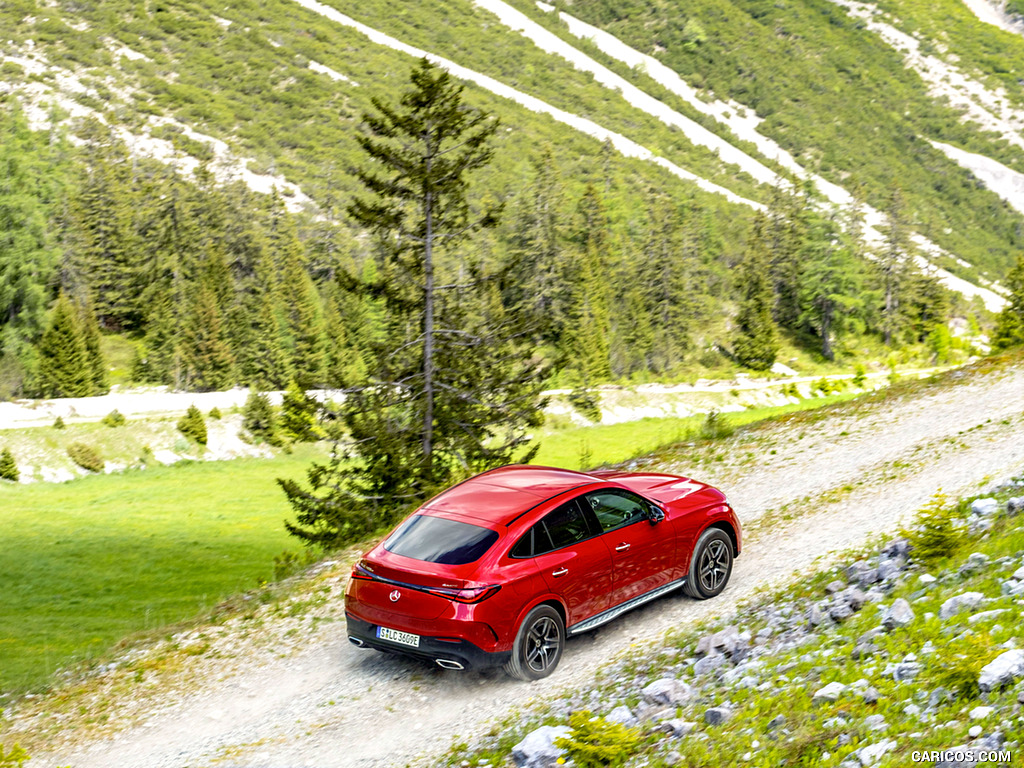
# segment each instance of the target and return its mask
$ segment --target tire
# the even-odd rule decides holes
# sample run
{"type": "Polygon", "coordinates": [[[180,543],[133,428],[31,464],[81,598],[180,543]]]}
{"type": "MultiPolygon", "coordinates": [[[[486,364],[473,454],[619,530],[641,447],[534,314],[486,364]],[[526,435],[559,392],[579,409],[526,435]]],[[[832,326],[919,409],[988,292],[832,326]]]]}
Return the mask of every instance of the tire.
{"type": "Polygon", "coordinates": [[[723,591],[731,575],[734,554],[731,540],[726,532],[719,528],[709,528],[701,534],[694,549],[684,590],[690,596],[699,600],[715,597],[723,591]]]}
{"type": "Polygon", "coordinates": [[[526,616],[521,624],[514,642],[511,657],[504,668],[509,675],[520,680],[529,681],[541,679],[551,674],[559,663],[565,644],[565,630],[562,618],[554,608],[547,604],[534,607],[526,616]]]}

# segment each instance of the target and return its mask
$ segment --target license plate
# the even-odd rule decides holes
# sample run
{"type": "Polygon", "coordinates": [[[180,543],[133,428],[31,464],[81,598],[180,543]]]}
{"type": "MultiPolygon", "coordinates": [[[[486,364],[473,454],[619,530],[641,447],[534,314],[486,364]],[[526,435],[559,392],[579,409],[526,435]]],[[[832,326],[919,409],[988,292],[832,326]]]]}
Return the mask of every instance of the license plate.
{"type": "Polygon", "coordinates": [[[420,636],[413,634],[384,627],[377,627],[377,638],[386,640],[413,647],[419,647],[420,641],[420,636]]]}

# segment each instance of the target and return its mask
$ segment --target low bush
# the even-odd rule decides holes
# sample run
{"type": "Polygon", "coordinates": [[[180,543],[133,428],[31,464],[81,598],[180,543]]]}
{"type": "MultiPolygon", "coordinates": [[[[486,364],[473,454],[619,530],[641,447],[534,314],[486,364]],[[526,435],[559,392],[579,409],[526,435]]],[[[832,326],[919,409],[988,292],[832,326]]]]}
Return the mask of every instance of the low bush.
{"type": "Polygon", "coordinates": [[[55,429],[61,430],[66,428],[65,422],[63,421],[62,417],[58,416],[55,420],[52,426],[55,429]]]}
{"type": "Polygon", "coordinates": [[[947,496],[940,490],[934,494],[930,500],[918,513],[911,528],[904,532],[911,546],[914,557],[923,562],[933,561],[952,554],[964,539],[963,526],[956,517],[956,507],[950,504],[947,496]]]}
{"type": "Polygon", "coordinates": [[[115,409],[105,416],[100,422],[108,427],[115,428],[123,425],[127,422],[125,416],[115,409]]]}
{"type": "Polygon", "coordinates": [[[13,455],[8,448],[4,448],[0,455],[0,479],[17,482],[19,478],[19,472],[13,455]]]}
{"type": "Polygon", "coordinates": [[[191,405],[184,416],[177,422],[177,429],[186,437],[201,445],[206,445],[208,437],[206,425],[201,412],[195,405],[191,405]]]}
{"type": "Polygon", "coordinates": [[[76,465],[91,472],[102,472],[104,468],[105,462],[99,454],[93,447],[83,443],[72,443],[67,448],[68,455],[76,465]]]}
{"type": "Polygon", "coordinates": [[[254,390],[248,397],[243,409],[243,428],[258,442],[266,442],[272,445],[277,445],[280,441],[277,434],[277,419],[273,408],[267,396],[254,390]]]}
{"type": "Polygon", "coordinates": [[[569,721],[571,732],[569,736],[555,740],[555,745],[566,750],[577,768],[609,768],[623,765],[635,752],[640,742],[640,730],[609,722],[603,718],[594,716],[588,711],[580,711],[572,714],[569,721]]]}
{"type": "Polygon", "coordinates": [[[722,413],[716,410],[708,411],[700,430],[700,436],[704,439],[718,439],[730,436],[736,430],[722,413]]]}
{"type": "Polygon", "coordinates": [[[29,759],[28,755],[18,744],[14,744],[10,751],[5,751],[3,744],[0,744],[0,768],[21,768],[25,762],[29,759]]]}
{"type": "Polygon", "coordinates": [[[222,414],[219,408],[215,407],[210,410],[208,415],[210,419],[219,420],[222,418],[222,414]]]}

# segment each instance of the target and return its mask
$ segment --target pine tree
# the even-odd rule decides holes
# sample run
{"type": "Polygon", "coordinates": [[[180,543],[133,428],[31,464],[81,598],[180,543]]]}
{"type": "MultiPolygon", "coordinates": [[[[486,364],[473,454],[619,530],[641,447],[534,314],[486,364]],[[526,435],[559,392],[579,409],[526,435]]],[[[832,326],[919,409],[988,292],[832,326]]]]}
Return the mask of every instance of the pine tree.
{"type": "Polygon", "coordinates": [[[204,281],[197,288],[189,314],[184,323],[182,347],[182,358],[185,371],[185,383],[189,389],[197,391],[210,391],[228,389],[234,382],[234,360],[226,337],[224,324],[213,289],[204,281]]]}
{"type": "Polygon", "coordinates": [[[822,355],[829,360],[835,360],[834,342],[847,330],[860,324],[860,316],[864,310],[863,289],[863,263],[855,258],[840,239],[838,228],[832,220],[819,218],[813,226],[806,262],[803,269],[800,289],[801,321],[809,326],[820,340],[822,355]]]}
{"type": "Polygon", "coordinates": [[[185,415],[183,415],[177,424],[177,429],[186,437],[193,440],[199,444],[205,446],[208,441],[208,434],[205,420],[200,410],[193,404],[188,409],[185,415]]]}
{"type": "Polygon", "coordinates": [[[577,388],[588,388],[611,378],[610,349],[611,326],[610,293],[607,279],[610,269],[608,238],[608,225],[601,198],[594,185],[588,185],[579,204],[575,241],[579,250],[575,255],[572,282],[573,297],[569,312],[570,325],[566,347],[568,351],[567,363],[577,388]]]}
{"type": "Polygon", "coordinates": [[[1014,267],[1009,272],[1006,279],[1006,286],[1010,294],[1008,303],[1003,309],[998,317],[993,338],[993,349],[1002,350],[1017,346],[1024,345],[1024,254],[1019,254],[1014,267]]]}
{"type": "Polygon", "coordinates": [[[781,185],[774,187],[768,206],[766,225],[761,228],[761,235],[766,241],[770,279],[774,293],[773,318],[780,327],[796,329],[800,313],[800,302],[799,297],[803,265],[808,236],[807,228],[813,190],[809,182],[800,185],[796,179],[790,179],[791,190],[781,185]]]}
{"type": "Polygon", "coordinates": [[[88,302],[83,302],[78,306],[79,320],[85,346],[92,385],[91,395],[101,395],[109,392],[106,364],[101,351],[101,334],[96,318],[91,306],[88,302]]]}
{"type": "Polygon", "coordinates": [[[143,281],[141,258],[143,250],[136,247],[133,234],[133,195],[127,151],[105,126],[87,122],[83,177],[70,202],[71,236],[66,283],[72,287],[76,295],[87,295],[92,298],[100,324],[108,329],[135,328],[141,323],[143,306],[140,300],[143,281]]]}
{"type": "Polygon", "coordinates": [[[740,301],[736,322],[736,334],[733,341],[733,354],[739,363],[755,370],[768,370],[774,364],[778,351],[777,333],[771,310],[773,297],[769,276],[768,257],[765,246],[764,229],[766,222],[764,216],[759,214],[755,219],[752,235],[742,261],[738,266],[736,283],[739,287],[740,301]]]}
{"type": "Polygon", "coordinates": [[[488,164],[496,121],[463,105],[460,86],[424,59],[413,70],[410,86],[395,109],[374,98],[375,113],[364,115],[365,130],[358,141],[373,163],[357,174],[369,195],[354,201],[349,214],[377,237],[377,276],[364,290],[382,305],[385,332],[372,341],[374,378],[348,392],[337,415],[351,442],[336,445],[331,460],[308,470],[309,488],[290,480],[278,480],[297,515],[285,528],[309,544],[333,546],[349,535],[370,530],[465,473],[508,462],[523,448],[524,430],[537,419],[540,385],[537,363],[530,352],[535,339],[519,323],[521,317],[502,315],[501,290],[513,278],[503,271],[489,273],[467,258],[447,273],[442,254],[453,254],[457,244],[495,221],[492,213],[473,215],[467,198],[468,174],[488,164]]]}
{"type": "Polygon", "coordinates": [[[20,476],[18,468],[13,455],[9,449],[5,447],[0,454],[0,480],[5,480],[17,482],[20,476]]]}
{"type": "Polygon", "coordinates": [[[34,357],[30,345],[37,340],[45,325],[49,285],[53,285],[58,259],[52,230],[48,225],[48,219],[55,204],[64,169],[55,159],[47,157],[46,136],[30,131],[16,99],[0,103],[0,381],[0,399],[20,392],[30,385],[34,357]]]}
{"type": "Polygon", "coordinates": [[[277,433],[278,427],[277,417],[268,397],[254,388],[248,396],[243,409],[243,428],[254,438],[258,441],[264,441],[272,445],[278,445],[280,441],[277,433]]]}
{"type": "Polygon", "coordinates": [[[282,259],[285,289],[288,296],[288,325],[292,341],[291,368],[300,387],[306,389],[323,386],[327,354],[327,340],[321,299],[311,278],[305,269],[302,247],[289,219],[281,236],[282,259]]]}
{"type": "Polygon", "coordinates": [[[911,288],[913,275],[916,271],[913,261],[912,246],[902,191],[895,184],[890,190],[887,208],[887,225],[885,229],[885,244],[877,262],[883,305],[881,311],[881,327],[884,342],[888,347],[901,337],[907,326],[907,311],[912,295],[911,288]]]}
{"type": "Polygon", "coordinates": [[[95,380],[78,312],[67,296],[61,293],[54,307],[48,327],[43,334],[38,346],[40,387],[45,397],[85,397],[94,394],[95,380]]]}
{"type": "Polygon", "coordinates": [[[285,437],[295,442],[313,442],[321,438],[321,434],[317,427],[317,418],[320,408],[318,402],[307,394],[299,385],[297,381],[293,380],[284,392],[281,409],[280,428],[285,437]]]}

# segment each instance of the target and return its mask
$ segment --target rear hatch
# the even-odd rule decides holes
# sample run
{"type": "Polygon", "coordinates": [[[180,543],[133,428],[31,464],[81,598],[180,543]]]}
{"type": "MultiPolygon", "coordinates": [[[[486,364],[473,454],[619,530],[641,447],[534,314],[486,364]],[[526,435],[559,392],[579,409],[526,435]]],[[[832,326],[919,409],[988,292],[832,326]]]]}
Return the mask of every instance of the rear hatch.
{"type": "Polygon", "coordinates": [[[439,516],[413,515],[355,566],[350,595],[370,618],[370,612],[379,617],[408,617],[414,619],[437,619],[454,602],[473,602],[479,588],[489,586],[473,580],[479,566],[480,559],[500,536],[492,529],[439,516]]]}

